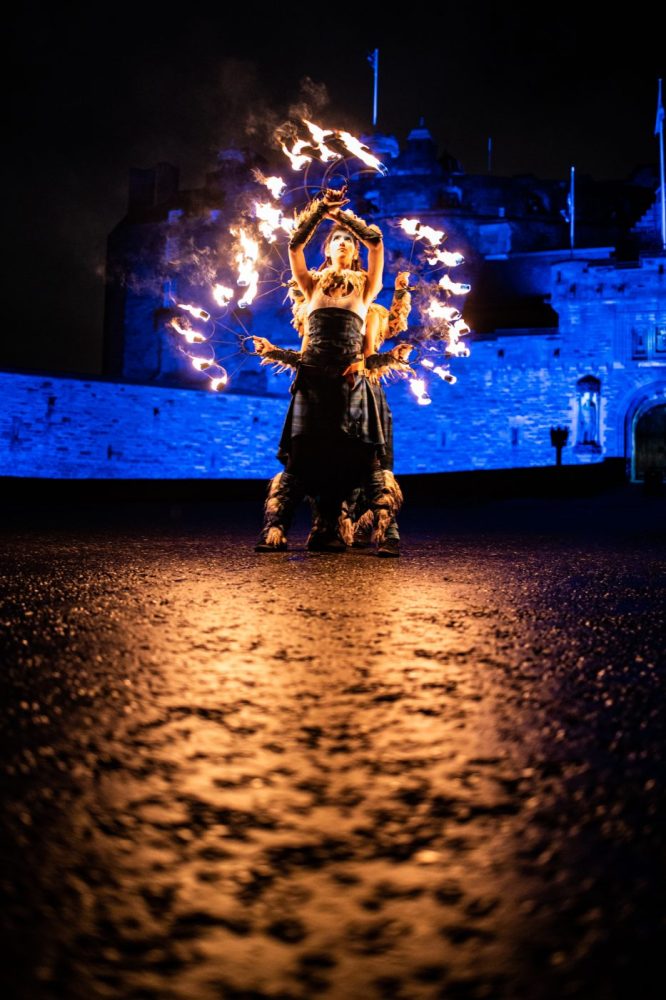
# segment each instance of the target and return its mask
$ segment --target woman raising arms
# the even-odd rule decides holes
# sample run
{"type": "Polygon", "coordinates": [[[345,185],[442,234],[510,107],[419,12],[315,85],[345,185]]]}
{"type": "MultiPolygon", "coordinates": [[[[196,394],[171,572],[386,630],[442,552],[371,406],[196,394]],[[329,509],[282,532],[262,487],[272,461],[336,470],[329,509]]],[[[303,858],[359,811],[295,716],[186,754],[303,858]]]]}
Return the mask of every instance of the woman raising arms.
{"type": "Polygon", "coordinates": [[[298,369],[277,455],[286,467],[275,496],[269,491],[264,526],[257,551],[274,551],[286,548],[286,535],[295,506],[306,493],[318,499],[320,518],[308,541],[308,549],[342,551],[346,547],[337,526],[342,502],[354,487],[362,485],[372,511],[375,541],[380,541],[391,517],[391,501],[385,489],[381,466],[387,446],[376,398],[366,378],[366,367],[378,357],[372,353],[371,335],[364,329],[368,308],[382,287],[383,244],[381,231],[343,208],[346,203],[344,187],[341,191],[326,190],[322,199],[313,201],[299,217],[288,247],[292,275],[301,293],[306,320],[301,352],[287,352],[274,348],[262,338],[255,338],[256,350],[266,362],[276,361],[294,365],[298,369]],[[324,243],[325,262],[317,271],[308,270],[304,249],[324,217],[335,221],[324,243]],[[363,271],[359,257],[359,243],[368,249],[368,270],[363,271]]]}

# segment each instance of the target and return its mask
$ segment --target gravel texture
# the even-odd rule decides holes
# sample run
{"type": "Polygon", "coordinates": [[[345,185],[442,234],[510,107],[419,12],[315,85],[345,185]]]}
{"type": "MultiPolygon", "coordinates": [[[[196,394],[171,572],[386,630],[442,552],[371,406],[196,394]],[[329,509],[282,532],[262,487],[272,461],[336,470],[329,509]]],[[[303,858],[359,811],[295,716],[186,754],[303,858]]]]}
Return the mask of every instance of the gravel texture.
{"type": "Polygon", "coordinates": [[[663,880],[664,647],[666,607],[666,504],[630,490],[610,496],[553,502],[524,500],[406,509],[401,559],[380,561],[367,549],[338,555],[305,553],[303,522],[288,553],[259,556],[251,550],[261,520],[258,504],[70,511],[67,517],[8,513],[1,598],[2,894],[4,997],[25,998],[199,1000],[352,1000],[356,998],[533,1000],[655,998],[664,931],[663,880]]]}

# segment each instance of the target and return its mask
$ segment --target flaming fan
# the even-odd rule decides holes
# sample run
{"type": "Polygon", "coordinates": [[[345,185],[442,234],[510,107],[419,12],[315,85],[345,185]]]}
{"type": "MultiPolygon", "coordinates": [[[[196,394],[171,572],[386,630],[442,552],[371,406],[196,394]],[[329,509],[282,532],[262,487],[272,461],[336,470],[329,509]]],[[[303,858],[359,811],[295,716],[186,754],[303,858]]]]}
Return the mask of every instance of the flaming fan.
{"type": "MultiPolygon", "coordinates": [[[[237,221],[228,226],[214,280],[208,282],[205,304],[178,301],[169,286],[165,291],[164,309],[178,349],[204,377],[212,390],[224,389],[254,353],[246,348],[250,335],[241,313],[258,299],[284,290],[289,269],[283,247],[296,222],[285,214],[282,199],[295,193],[281,176],[266,177],[255,169],[248,178],[249,199],[241,208],[237,221]]],[[[457,381],[445,361],[450,358],[468,356],[470,350],[459,340],[469,330],[457,308],[448,304],[450,297],[467,294],[471,286],[452,281],[447,273],[437,282],[425,282],[430,303],[425,311],[427,323],[417,337],[424,376],[420,379],[406,363],[396,366],[409,376],[412,391],[421,406],[430,402],[425,372],[431,372],[450,383],[457,381]]],[[[306,200],[310,200],[308,174],[319,163],[325,168],[316,189],[329,186],[332,172],[345,166],[350,158],[358,159],[369,169],[386,175],[387,169],[358,138],[343,130],[325,129],[303,118],[299,124],[288,123],[275,136],[293,171],[303,173],[302,189],[306,200]]],[[[402,220],[401,227],[416,242],[424,241],[428,266],[452,268],[463,262],[462,255],[441,249],[445,234],[413,220],[402,220]]],[[[406,329],[406,316],[409,311],[408,275],[399,275],[389,321],[390,336],[395,336],[406,329]]]]}
{"type": "MultiPolygon", "coordinates": [[[[428,405],[431,401],[426,373],[430,372],[449,384],[454,384],[458,379],[450,370],[449,359],[469,357],[470,349],[460,339],[471,331],[457,306],[449,304],[450,298],[467,295],[472,288],[469,284],[452,280],[448,271],[436,282],[428,275],[421,281],[419,289],[421,299],[428,302],[427,306],[419,308],[424,321],[417,335],[410,338],[420,349],[418,363],[426,371],[421,378],[414,375],[410,378],[410,387],[419,405],[428,405]]],[[[425,262],[431,268],[440,269],[457,267],[465,261],[462,254],[443,249],[441,245],[446,238],[445,232],[423,224],[418,219],[402,219],[399,224],[401,230],[413,238],[412,252],[418,242],[423,241],[425,262]]]]}

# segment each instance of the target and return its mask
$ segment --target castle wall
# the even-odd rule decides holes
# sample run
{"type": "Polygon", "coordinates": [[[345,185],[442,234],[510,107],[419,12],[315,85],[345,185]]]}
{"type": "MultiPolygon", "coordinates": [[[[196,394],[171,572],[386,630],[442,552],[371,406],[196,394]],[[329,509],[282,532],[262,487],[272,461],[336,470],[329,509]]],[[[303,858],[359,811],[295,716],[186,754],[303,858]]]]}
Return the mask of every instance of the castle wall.
{"type": "MultiPolygon", "coordinates": [[[[549,430],[563,426],[569,429],[569,441],[563,452],[564,464],[590,463],[613,457],[631,457],[633,420],[652,404],[666,400],[666,284],[663,258],[656,256],[631,267],[575,259],[553,265],[550,299],[560,321],[558,329],[507,330],[470,340],[471,356],[450,361],[458,381],[452,386],[429,374],[431,405],[419,406],[405,380],[386,387],[394,418],[396,468],[397,474],[553,465],[555,456],[549,430]]],[[[270,395],[157,386],[105,380],[0,372],[0,388],[4,404],[0,422],[0,475],[87,478],[266,478],[281,468],[274,455],[288,404],[288,376],[266,375],[270,395]]]]}

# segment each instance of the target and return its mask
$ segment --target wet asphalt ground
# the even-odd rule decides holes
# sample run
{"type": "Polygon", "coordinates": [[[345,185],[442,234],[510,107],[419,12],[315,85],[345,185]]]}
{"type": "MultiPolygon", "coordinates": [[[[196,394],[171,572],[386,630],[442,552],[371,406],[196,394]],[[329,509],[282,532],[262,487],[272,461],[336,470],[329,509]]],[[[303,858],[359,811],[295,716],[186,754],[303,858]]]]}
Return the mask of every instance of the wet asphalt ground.
{"type": "Polygon", "coordinates": [[[410,998],[517,1000],[649,998],[660,996],[664,936],[663,817],[666,503],[628,488],[592,499],[494,501],[408,508],[402,520],[403,556],[382,561],[366,550],[330,555],[304,552],[305,521],[299,522],[290,552],[262,557],[251,551],[260,518],[259,504],[139,505],[47,515],[14,508],[4,515],[1,605],[2,997],[275,1000],[410,998]]]}

